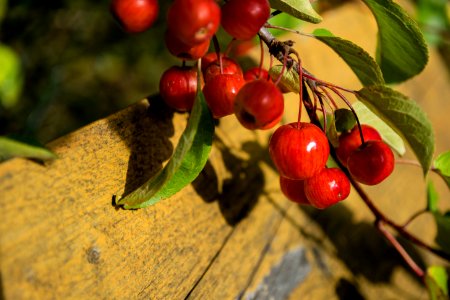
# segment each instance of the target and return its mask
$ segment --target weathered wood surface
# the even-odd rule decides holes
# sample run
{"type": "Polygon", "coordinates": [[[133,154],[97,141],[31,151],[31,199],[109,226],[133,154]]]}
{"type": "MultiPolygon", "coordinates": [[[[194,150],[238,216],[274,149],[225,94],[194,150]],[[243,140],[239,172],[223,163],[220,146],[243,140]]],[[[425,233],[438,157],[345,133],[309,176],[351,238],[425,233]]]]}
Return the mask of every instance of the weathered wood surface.
{"type": "MultiPolygon", "coordinates": [[[[208,165],[196,181],[171,198],[145,209],[130,211],[115,209],[112,203],[113,195],[131,190],[155,173],[170,156],[174,146],[184,127],[187,116],[174,113],[158,104],[158,98],[144,101],[50,143],[49,147],[59,155],[59,159],[45,165],[22,159],[10,160],[0,165],[0,254],[1,296],[7,299],[247,299],[362,299],[426,299],[426,293],[417,281],[409,274],[396,255],[377,234],[372,225],[373,218],[354,193],[344,203],[323,212],[301,208],[288,202],[278,190],[278,177],[270,162],[266,148],[269,133],[248,131],[241,128],[232,116],[221,121],[208,165]]],[[[440,152],[450,147],[450,135],[443,112],[450,112],[448,100],[450,93],[445,71],[436,56],[432,55],[430,64],[423,74],[400,88],[418,100],[430,116],[438,136],[437,147],[440,152]]],[[[424,205],[421,172],[410,167],[397,167],[393,177],[379,186],[368,190],[383,210],[400,221],[424,205]]],[[[303,39],[299,44],[304,62],[311,64],[311,70],[319,76],[345,86],[358,87],[356,77],[337,59],[324,61],[332,53],[317,42],[303,39]],[[317,63],[323,67],[312,69],[317,63]]],[[[364,34],[376,34],[373,20],[367,19],[367,11],[357,4],[344,6],[335,17],[330,15],[323,27],[332,28],[335,34],[352,39],[371,50],[373,45],[358,37],[364,34]],[[336,26],[346,19],[345,28],[336,26]]],[[[434,230],[429,219],[425,216],[411,225],[411,230],[432,244],[434,230]]],[[[449,193],[436,181],[444,199],[449,193]]],[[[287,112],[287,120],[295,119],[295,110],[287,112]]],[[[295,107],[296,96],[285,101],[295,107]]],[[[429,263],[436,259],[422,256],[429,263]]]]}

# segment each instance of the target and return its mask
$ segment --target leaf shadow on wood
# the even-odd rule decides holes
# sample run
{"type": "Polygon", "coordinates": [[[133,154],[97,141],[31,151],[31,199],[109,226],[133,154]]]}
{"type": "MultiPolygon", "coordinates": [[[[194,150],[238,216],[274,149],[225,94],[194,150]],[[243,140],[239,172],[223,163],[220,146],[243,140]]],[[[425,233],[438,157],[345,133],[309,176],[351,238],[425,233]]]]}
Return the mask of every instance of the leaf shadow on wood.
{"type": "Polygon", "coordinates": [[[173,146],[169,139],[174,133],[173,119],[174,111],[168,107],[159,95],[147,97],[148,104],[144,101],[132,107],[133,113],[127,115],[129,119],[113,118],[109,121],[109,126],[119,134],[130,150],[130,154],[127,169],[126,180],[122,196],[129,194],[144,183],[162,169],[163,162],[171,157],[173,150],[173,146]]]}
{"type": "Polygon", "coordinates": [[[361,293],[357,284],[350,281],[344,278],[341,278],[337,283],[335,289],[338,299],[343,300],[349,299],[356,300],[362,300],[366,299],[361,293]]]}
{"type": "MultiPolygon", "coordinates": [[[[324,210],[317,210],[312,208],[301,206],[300,208],[313,220],[321,227],[323,231],[334,245],[336,249],[336,254],[346,265],[355,276],[363,276],[370,281],[376,283],[386,283],[391,281],[394,269],[400,267],[405,269],[414,280],[420,281],[404,262],[400,255],[395,250],[383,237],[377,230],[373,224],[365,221],[361,222],[353,220],[353,213],[343,204],[339,204],[324,210]]],[[[399,241],[411,256],[420,266],[424,267],[424,261],[418,252],[408,243],[401,239],[399,241]]]]}
{"type": "MultiPolygon", "coordinates": [[[[248,160],[238,157],[221,141],[216,139],[215,146],[220,150],[225,167],[230,173],[232,177],[224,179],[221,183],[210,161],[208,161],[205,167],[197,178],[192,184],[198,195],[200,195],[204,201],[209,203],[217,201],[221,212],[227,223],[232,226],[236,225],[246,217],[256,205],[259,197],[263,192],[265,181],[264,175],[258,163],[259,159],[259,155],[254,155],[248,160]]],[[[257,147],[261,147],[255,142],[249,142],[257,147]]]]}

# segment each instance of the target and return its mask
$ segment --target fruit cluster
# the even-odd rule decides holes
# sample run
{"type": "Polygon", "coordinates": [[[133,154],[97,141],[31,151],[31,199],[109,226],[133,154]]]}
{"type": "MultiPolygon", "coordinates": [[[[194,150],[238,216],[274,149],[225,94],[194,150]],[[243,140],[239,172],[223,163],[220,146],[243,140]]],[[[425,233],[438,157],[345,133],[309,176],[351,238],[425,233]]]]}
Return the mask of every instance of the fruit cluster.
{"type": "MultiPolygon", "coordinates": [[[[219,118],[234,114],[242,125],[248,129],[268,129],[273,127],[280,121],[284,111],[284,102],[282,92],[272,80],[267,71],[260,67],[250,69],[244,72],[236,61],[219,50],[215,34],[221,25],[227,33],[237,40],[245,40],[253,38],[270,17],[270,5],[268,0],[230,0],[220,7],[215,0],[174,0],[169,8],[167,15],[167,30],[165,34],[165,44],[169,52],[183,61],[182,66],[173,66],[164,72],[160,80],[160,94],[168,105],[179,111],[191,111],[199,87],[201,87],[207,104],[214,118],[219,118]],[[201,77],[197,72],[199,66],[186,66],[185,61],[197,61],[201,59],[201,77]],[[208,52],[211,41],[214,41],[215,52],[208,52]],[[200,85],[197,78],[201,78],[200,85]]],[[[280,126],[270,139],[269,152],[274,163],[280,174],[280,184],[282,192],[292,201],[322,209],[348,198],[351,185],[345,173],[340,168],[328,168],[326,164],[330,153],[329,141],[324,131],[315,125],[299,121],[280,126]]],[[[339,137],[339,146],[335,149],[338,159],[356,181],[370,185],[378,184],[393,172],[394,164],[394,155],[375,129],[366,125],[359,126],[359,122],[351,130],[342,132],[339,137]]],[[[158,4],[156,0],[113,0],[111,7],[113,14],[127,32],[140,32],[150,27],[158,15],[158,4]]]]}
{"type": "MultiPolygon", "coordinates": [[[[298,122],[280,126],[270,139],[269,150],[272,159],[280,174],[280,188],[287,198],[297,203],[311,205],[321,210],[347,198],[350,192],[350,181],[342,170],[338,168],[327,168],[326,164],[330,151],[327,137],[319,127],[309,123],[298,122]]],[[[342,165],[348,168],[351,175],[355,180],[368,185],[378,184],[390,175],[394,168],[394,156],[391,149],[383,142],[378,132],[373,128],[367,125],[362,125],[361,129],[364,143],[361,139],[360,126],[355,126],[351,131],[342,133],[339,137],[339,146],[335,149],[338,158],[342,165]]]]}

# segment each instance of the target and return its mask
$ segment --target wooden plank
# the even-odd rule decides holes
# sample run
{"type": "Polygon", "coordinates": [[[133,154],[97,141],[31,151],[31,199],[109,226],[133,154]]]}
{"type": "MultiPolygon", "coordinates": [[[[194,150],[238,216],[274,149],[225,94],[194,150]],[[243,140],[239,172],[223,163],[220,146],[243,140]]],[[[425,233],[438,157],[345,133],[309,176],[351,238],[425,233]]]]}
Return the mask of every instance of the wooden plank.
{"type": "Polygon", "coordinates": [[[196,194],[192,187],[157,206],[143,210],[131,211],[117,210],[111,204],[113,194],[134,186],[156,171],[169,156],[173,148],[170,138],[179,136],[185,123],[185,115],[174,115],[152,103],[150,111],[148,102],[144,101],[104,120],[99,121],[54,142],[50,146],[60,158],[44,167],[29,160],[15,159],[2,164],[0,168],[0,211],[2,219],[0,226],[1,270],[5,299],[30,299],[147,298],[158,299],[181,298],[185,295],[220,247],[231,229],[222,217],[217,206],[209,204],[196,194]]]}

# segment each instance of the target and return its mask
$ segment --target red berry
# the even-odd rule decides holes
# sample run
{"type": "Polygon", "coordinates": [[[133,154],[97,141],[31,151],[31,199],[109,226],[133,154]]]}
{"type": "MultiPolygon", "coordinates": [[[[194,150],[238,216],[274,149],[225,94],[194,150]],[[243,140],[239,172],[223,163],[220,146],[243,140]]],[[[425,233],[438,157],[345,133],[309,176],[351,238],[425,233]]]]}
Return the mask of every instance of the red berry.
{"type": "Polygon", "coordinates": [[[335,168],[323,168],[319,173],[312,177],[305,180],[304,183],[304,192],[311,205],[319,209],[323,209],[335,204],[347,198],[350,193],[351,186],[349,180],[342,170],[335,168]]]}
{"type": "Polygon", "coordinates": [[[221,23],[226,32],[237,39],[244,40],[250,39],[257,34],[260,29],[267,21],[270,15],[270,5],[268,0],[231,0],[222,6],[222,19],[221,23]]]}
{"type": "MultiPolygon", "coordinates": [[[[218,57],[216,52],[209,52],[202,57],[201,62],[201,69],[202,73],[204,73],[208,66],[212,63],[218,60],[218,57]]],[[[224,54],[222,53],[218,54],[222,57],[224,57],[224,54]]]]}
{"type": "MultiPolygon", "coordinates": [[[[336,149],[336,154],[339,160],[343,165],[347,167],[348,158],[352,152],[358,148],[362,143],[358,126],[356,124],[350,132],[345,132],[340,135],[339,140],[339,145],[336,149]]],[[[376,129],[368,125],[363,124],[361,127],[362,131],[365,141],[373,140],[377,140],[381,141],[382,140],[381,136],[376,129]]]]}
{"type": "Polygon", "coordinates": [[[281,190],[286,197],[290,200],[297,203],[301,204],[310,205],[310,203],[306,197],[304,190],[304,181],[302,180],[294,180],[281,176],[280,177],[280,186],[281,190]]]}
{"type": "Polygon", "coordinates": [[[235,98],[241,87],[243,86],[244,82],[242,75],[238,74],[220,74],[214,77],[213,77],[206,82],[203,91],[206,101],[212,113],[214,118],[220,118],[231,114],[235,111],[233,110],[235,98]]]}
{"type": "Polygon", "coordinates": [[[175,34],[182,42],[188,45],[195,45],[210,40],[217,30],[220,23],[220,8],[215,0],[175,0],[169,8],[167,20],[169,30],[175,34]]]}
{"type": "Polygon", "coordinates": [[[222,57],[222,72],[221,70],[219,60],[214,61],[210,63],[203,73],[204,77],[205,83],[209,81],[212,78],[219,74],[235,74],[240,76],[240,77],[244,76],[241,68],[238,63],[233,60],[233,59],[226,57],[222,57]]]}
{"type": "Polygon", "coordinates": [[[284,103],[283,96],[276,86],[273,83],[266,80],[261,79],[245,83],[237,95],[235,100],[234,111],[240,123],[247,129],[269,129],[276,125],[281,119],[284,109],[284,103]]]}
{"type": "Polygon", "coordinates": [[[167,31],[165,35],[165,43],[167,48],[171,54],[181,59],[186,60],[196,60],[204,56],[207,52],[210,44],[210,40],[205,40],[204,42],[197,44],[193,46],[190,46],[184,43],[169,31],[167,31]]]}
{"type": "Polygon", "coordinates": [[[320,128],[310,123],[299,123],[295,122],[281,126],[275,131],[270,140],[269,145],[269,152],[272,159],[280,174],[285,177],[297,180],[303,180],[311,177],[317,174],[324,168],[329,155],[329,146],[327,138],[320,128]]]}
{"type": "Polygon", "coordinates": [[[348,159],[348,169],[353,178],[359,182],[368,185],[375,185],[379,183],[389,176],[393,171],[395,163],[394,155],[391,149],[384,142],[371,140],[373,141],[368,141],[351,153],[348,159]]]}
{"type": "Polygon", "coordinates": [[[251,81],[259,79],[265,79],[269,81],[271,81],[268,71],[263,68],[256,67],[252,67],[254,68],[251,68],[246,71],[245,72],[243,76],[246,81],[251,81]]]}
{"type": "Polygon", "coordinates": [[[169,106],[180,111],[187,111],[191,110],[195,99],[197,88],[197,75],[196,68],[173,66],[164,72],[160,80],[159,89],[162,97],[169,106]]]}
{"type": "Polygon", "coordinates": [[[157,18],[159,10],[159,8],[157,0],[113,0],[110,5],[110,9],[114,17],[119,23],[124,30],[130,33],[135,33],[142,32],[146,30],[151,27],[151,26],[157,18]]]}

